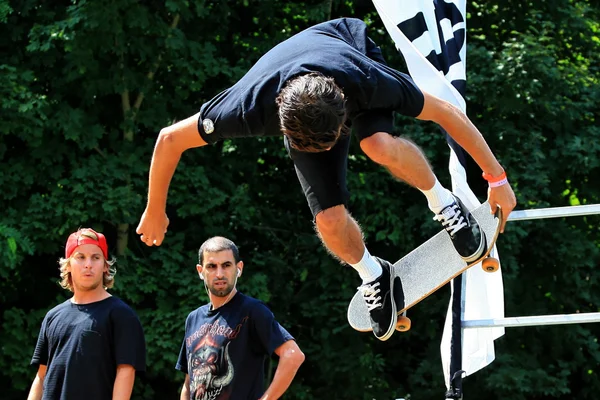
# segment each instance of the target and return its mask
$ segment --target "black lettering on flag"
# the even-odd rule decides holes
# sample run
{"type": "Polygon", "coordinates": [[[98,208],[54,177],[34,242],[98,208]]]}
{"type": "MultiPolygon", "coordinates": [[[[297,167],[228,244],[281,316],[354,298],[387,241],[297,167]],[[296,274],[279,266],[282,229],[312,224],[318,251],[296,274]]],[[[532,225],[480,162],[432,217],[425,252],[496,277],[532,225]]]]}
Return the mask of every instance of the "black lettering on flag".
{"type": "MultiPolygon", "coordinates": [[[[461,62],[460,55],[460,51],[465,42],[466,30],[464,27],[458,29],[454,31],[451,37],[444,37],[444,32],[441,26],[441,21],[445,19],[450,20],[450,26],[454,27],[457,24],[466,22],[457,6],[453,3],[447,3],[444,1],[433,0],[438,34],[438,39],[442,53],[437,53],[434,48],[426,49],[420,49],[430,63],[439,71],[447,75],[451,66],[461,62]]],[[[398,24],[398,27],[411,42],[413,42],[424,34],[428,30],[423,13],[419,12],[413,17],[398,24]]],[[[464,98],[465,93],[466,83],[465,79],[455,79],[450,82],[464,98]]]]}

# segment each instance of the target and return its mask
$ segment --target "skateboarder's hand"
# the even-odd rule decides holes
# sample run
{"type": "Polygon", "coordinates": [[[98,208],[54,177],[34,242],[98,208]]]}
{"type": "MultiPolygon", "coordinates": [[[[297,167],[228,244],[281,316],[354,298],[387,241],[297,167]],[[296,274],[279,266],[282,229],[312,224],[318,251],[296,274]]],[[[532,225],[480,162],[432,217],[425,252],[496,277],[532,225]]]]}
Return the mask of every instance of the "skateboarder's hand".
{"type": "Polygon", "coordinates": [[[139,224],[136,230],[136,233],[141,235],[140,240],[148,246],[154,246],[152,245],[160,246],[163,240],[169,224],[169,219],[164,211],[156,211],[146,208],[142,216],[139,224]]]}
{"type": "Polygon", "coordinates": [[[489,188],[488,195],[488,199],[492,213],[496,213],[498,207],[501,208],[502,219],[500,222],[500,232],[503,233],[505,225],[509,215],[516,205],[516,197],[509,183],[497,187],[489,188]]]}

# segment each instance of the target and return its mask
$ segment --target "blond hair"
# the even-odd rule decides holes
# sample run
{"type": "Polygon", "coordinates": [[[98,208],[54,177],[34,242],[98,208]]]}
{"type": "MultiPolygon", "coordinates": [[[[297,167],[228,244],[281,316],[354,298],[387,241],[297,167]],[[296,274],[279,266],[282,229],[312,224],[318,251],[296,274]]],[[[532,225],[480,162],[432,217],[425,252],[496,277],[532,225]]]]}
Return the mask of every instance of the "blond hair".
{"type": "MultiPolygon", "coordinates": [[[[70,264],[70,258],[63,258],[61,257],[58,262],[59,263],[60,277],[61,279],[59,283],[61,287],[74,293],[73,287],[73,283],[71,275],[67,268],[70,264]]],[[[117,260],[113,258],[110,260],[105,259],[105,265],[109,270],[104,273],[103,280],[103,287],[110,290],[114,285],[114,278],[117,271],[114,265],[117,260]]],[[[81,236],[87,237],[97,241],[98,237],[93,231],[87,230],[83,230],[80,235],[81,236]]]]}

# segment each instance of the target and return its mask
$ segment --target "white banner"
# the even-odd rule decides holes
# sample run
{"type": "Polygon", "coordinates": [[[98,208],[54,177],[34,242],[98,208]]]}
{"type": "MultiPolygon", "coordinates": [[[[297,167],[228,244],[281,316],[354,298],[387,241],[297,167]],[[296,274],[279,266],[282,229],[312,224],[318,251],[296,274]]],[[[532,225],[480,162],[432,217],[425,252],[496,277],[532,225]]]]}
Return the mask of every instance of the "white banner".
{"type": "MultiPolygon", "coordinates": [[[[451,102],[466,112],[464,93],[466,83],[466,0],[372,0],[389,34],[406,61],[409,73],[422,90],[451,102]]],[[[483,319],[504,317],[504,302],[501,270],[495,273],[485,273],[480,266],[476,265],[463,274],[461,307],[462,319],[483,319]]],[[[490,364],[494,359],[494,340],[504,335],[504,327],[462,330],[462,369],[469,375],[490,364]]],[[[464,160],[462,149],[446,135],[449,143],[450,150],[449,169],[452,181],[452,190],[470,210],[481,204],[468,185],[465,167],[459,160],[464,160]]],[[[442,362],[447,388],[450,380],[451,352],[451,343],[460,339],[452,329],[452,299],[447,314],[441,345],[442,362]]],[[[495,248],[491,256],[499,257],[495,248]]],[[[456,295],[452,287],[452,296],[456,295]]]]}

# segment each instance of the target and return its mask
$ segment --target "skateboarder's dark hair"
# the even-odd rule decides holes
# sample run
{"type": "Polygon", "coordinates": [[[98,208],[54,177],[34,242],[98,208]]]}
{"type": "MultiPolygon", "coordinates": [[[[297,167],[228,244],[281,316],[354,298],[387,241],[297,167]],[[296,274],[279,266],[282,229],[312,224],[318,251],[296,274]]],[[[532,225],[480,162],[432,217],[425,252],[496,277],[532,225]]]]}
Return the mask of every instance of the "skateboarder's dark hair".
{"type": "Polygon", "coordinates": [[[327,77],[320,73],[314,72],[298,76],[288,81],[277,97],[278,113],[280,121],[280,127],[294,149],[307,152],[320,152],[331,148],[337,141],[341,135],[347,134],[347,128],[345,124],[347,115],[343,91],[335,82],[333,78],[327,77]]]}

